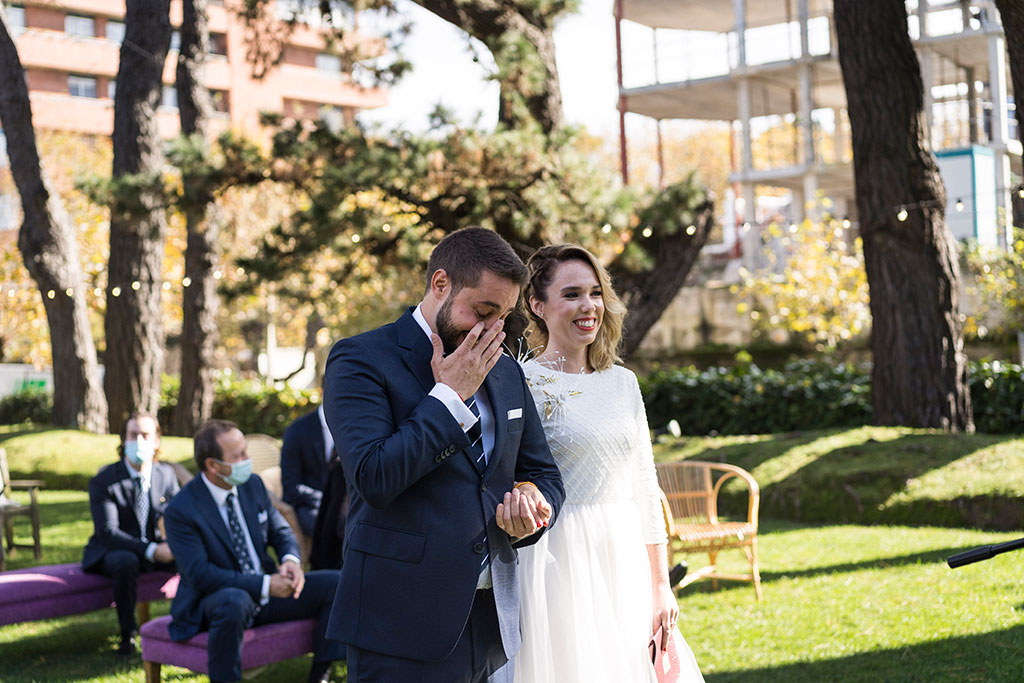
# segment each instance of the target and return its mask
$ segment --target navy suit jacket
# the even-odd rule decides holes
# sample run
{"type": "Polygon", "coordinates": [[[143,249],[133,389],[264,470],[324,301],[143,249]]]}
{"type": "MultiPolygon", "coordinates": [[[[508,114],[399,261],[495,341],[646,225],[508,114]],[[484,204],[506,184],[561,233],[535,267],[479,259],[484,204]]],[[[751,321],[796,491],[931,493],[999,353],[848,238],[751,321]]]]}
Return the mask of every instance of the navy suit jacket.
{"type": "Polygon", "coordinates": [[[328,462],[324,454],[325,445],[321,423],[316,410],[295,420],[284,433],[280,464],[284,501],[296,507],[319,507],[327,478],[328,462]]]}
{"type": "Polygon", "coordinates": [[[89,571],[99,566],[107,552],[114,550],[128,550],[143,559],[149,542],[160,542],[164,540],[157,523],[172,498],[180,490],[174,470],[171,466],[155,461],[152,466],[150,488],[150,511],[147,527],[147,542],[141,541],[141,531],[135,509],[135,486],[126,464],[122,460],[103,467],[89,482],[90,511],[95,529],[83,552],[82,568],[89,571]]]}
{"type": "MultiPolygon", "coordinates": [[[[560,474],[550,455],[534,403],[518,363],[504,355],[484,380],[495,421],[495,442],[485,469],[479,469],[468,451],[469,438],[441,401],[427,395],[435,383],[430,365],[432,345],[409,311],[394,323],[335,344],[327,361],[324,398],[326,415],[344,471],[350,497],[341,577],[327,636],[363,649],[416,660],[441,661],[454,649],[467,622],[476,591],[484,543],[488,544],[502,643],[509,659],[520,647],[516,553],[510,537],[495,524],[495,508],[515,481],[531,481],[537,485],[557,513],[565,496],[560,474]]],[[[517,544],[532,544],[540,537],[540,531],[517,544]]]]}
{"type": "MultiPolygon", "coordinates": [[[[201,475],[196,475],[175,497],[165,512],[166,533],[182,579],[171,605],[172,621],[168,629],[172,640],[184,640],[198,632],[201,625],[200,603],[205,596],[223,588],[234,587],[247,591],[258,604],[261,594],[264,574],[243,574],[233,547],[230,534],[217,506],[201,475]]],[[[267,551],[272,546],[279,557],[289,554],[300,557],[298,544],[288,523],[272,504],[260,478],[254,475],[244,484],[237,487],[238,497],[248,531],[265,573],[277,572],[277,564],[267,551]]]]}

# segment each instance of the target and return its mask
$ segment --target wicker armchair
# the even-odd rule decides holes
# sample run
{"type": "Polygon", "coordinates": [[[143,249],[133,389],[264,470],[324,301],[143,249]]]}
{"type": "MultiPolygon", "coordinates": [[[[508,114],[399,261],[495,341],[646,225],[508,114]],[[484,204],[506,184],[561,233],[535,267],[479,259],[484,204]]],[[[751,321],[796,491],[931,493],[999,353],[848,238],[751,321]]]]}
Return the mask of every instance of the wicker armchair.
{"type": "Polygon", "coordinates": [[[752,581],[758,602],[762,599],[757,549],[759,485],[747,471],[733,465],[699,461],[683,461],[657,464],[657,474],[662,493],[662,502],[669,539],[668,548],[670,565],[677,563],[676,556],[692,553],[708,553],[710,565],[689,573],[677,587],[681,588],[700,579],[711,578],[716,589],[718,579],[752,581]],[[717,497],[724,483],[736,477],[745,483],[749,491],[747,521],[730,522],[718,520],[717,497]],[[720,551],[733,548],[742,549],[750,564],[750,574],[736,574],[718,571],[717,556],[720,551]]]}
{"type": "Polygon", "coordinates": [[[253,472],[262,479],[274,506],[289,523],[298,541],[302,562],[308,562],[313,540],[302,532],[295,509],[289,504],[283,501],[283,489],[281,479],[280,457],[281,447],[280,441],[268,435],[255,433],[246,435],[247,452],[253,463],[253,472]]]}
{"type": "Polygon", "coordinates": [[[45,482],[38,480],[11,480],[7,457],[5,449],[0,448],[0,525],[3,529],[4,538],[0,538],[0,573],[6,569],[6,556],[15,554],[16,549],[32,549],[36,560],[41,559],[42,551],[40,536],[40,524],[38,495],[39,489],[45,486],[45,482]],[[14,534],[14,524],[16,517],[29,517],[32,533],[32,544],[16,542],[14,534]],[[13,499],[12,494],[14,490],[29,491],[30,501],[27,505],[13,499]]]}

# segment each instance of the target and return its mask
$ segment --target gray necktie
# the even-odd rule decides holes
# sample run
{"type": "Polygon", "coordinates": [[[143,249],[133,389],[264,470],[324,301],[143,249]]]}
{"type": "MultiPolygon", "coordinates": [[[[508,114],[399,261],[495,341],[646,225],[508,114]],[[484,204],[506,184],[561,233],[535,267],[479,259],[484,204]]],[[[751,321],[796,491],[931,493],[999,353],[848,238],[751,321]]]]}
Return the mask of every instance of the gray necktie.
{"type": "Polygon", "coordinates": [[[135,479],[135,509],[140,529],[140,538],[143,542],[147,542],[148,520],[150,508],[150,502],[147,487],[145,487],[141,476],[135,479]]]}

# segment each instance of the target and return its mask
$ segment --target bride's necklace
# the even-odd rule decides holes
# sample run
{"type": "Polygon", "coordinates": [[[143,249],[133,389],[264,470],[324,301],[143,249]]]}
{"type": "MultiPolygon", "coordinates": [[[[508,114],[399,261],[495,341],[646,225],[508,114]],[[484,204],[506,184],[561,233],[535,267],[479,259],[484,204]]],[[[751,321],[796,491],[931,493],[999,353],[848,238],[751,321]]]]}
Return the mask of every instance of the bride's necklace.
{"type": "Polygon", "coordinates": [[[547,368],[570,374],[591,374],[592,371],[588,369],[585,362],[581,364],[569,363],[567,358],[556,350],[546,351],[535,359],[538,363],[547,368]]]}

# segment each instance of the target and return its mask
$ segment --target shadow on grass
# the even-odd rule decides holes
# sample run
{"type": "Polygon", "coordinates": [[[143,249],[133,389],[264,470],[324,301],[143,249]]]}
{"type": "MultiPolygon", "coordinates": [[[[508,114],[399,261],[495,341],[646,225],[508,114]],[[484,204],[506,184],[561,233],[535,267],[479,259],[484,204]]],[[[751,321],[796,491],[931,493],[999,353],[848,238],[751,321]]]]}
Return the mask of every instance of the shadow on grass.
{"type": "Polygon", "coordinates": [[[772,439],[746,443],[740,443],[708,448],[687,459],[734,464],[751,471],[763,463],[783,455],[792,449],[812,443],[831,433],[813,432],[792,432],[786,434],[782,434],[772,439]]]}
{"type": "Polygon", "coordinates": [[[830,681],[842,681],[846,683],[889,681],[932,683],[975,681],[1021,681],[1020,657],[1024,654],[1024,626],[1016,626],[1008,629],[970,636],[963,636],[892,649],[878,650],[834,659],[758,669],[706,674],[707,683],[790,683],[830,681]]]}
{"type": "Polygon", "coordinates": [[[58,428],[52,426],[27,424],[23,425],[6,425],[0,426],[0,444],[10,439],[30,434],[40,433],[53,430],[58,428]]]}
{"type": "Polygon", "coordinates": [[[875,569],[885,569],[907,565],[926,564],[945,564],[947,558],[958,553],[971,549],[977,546],[964,546],[938,550],[932,550],[891,557],[879,558],[867,561],[846,563],[775,572],[761,570],[762,583],[781,579],[798,578],[875,569]]]}
{"type": "Polygon", "coordinates": [[[929,524],[997,529],[1017,528],[1024,510],[1024,502],[1014,497],[990,496],[981,501],[958,499],[951,501],[913,501],[902,505],[884,506],[892,496],[904,490],[908,482],[974,453],[981,447],[989,447],[994,441],[980,445],[976,439],[953,435],[938,438],[930,434],[908,434],[888,442],[880,442],[870,439],[864,443],[834,450],[815,458],[779,481],[768,484],[761,489],[762,508],[774,515],[804,521],[825,521],[837,523],[919,524],[925,511],[929,524]]]}

